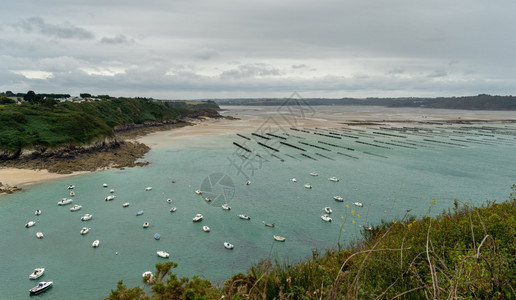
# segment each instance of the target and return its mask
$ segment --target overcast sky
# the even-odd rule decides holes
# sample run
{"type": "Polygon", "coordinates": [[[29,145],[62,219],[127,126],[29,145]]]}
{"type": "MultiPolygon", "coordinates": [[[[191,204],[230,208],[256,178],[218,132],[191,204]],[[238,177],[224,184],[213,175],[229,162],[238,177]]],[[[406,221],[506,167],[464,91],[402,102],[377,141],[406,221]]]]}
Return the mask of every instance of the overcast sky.
{"type": "Polygon", "coordinates": [[[79,94],[84,93],[176,99],[255,97],[289,97],[295,90],[303,97],[463,96],[484,93],[502,95],[516,94],[516,0],[439,0],[425,1],[403,0],[338,0],[334,1],[276,0],[251,1],[211,0],[14,0],[1,3],[0,34],[0,91],[79,94]]]}

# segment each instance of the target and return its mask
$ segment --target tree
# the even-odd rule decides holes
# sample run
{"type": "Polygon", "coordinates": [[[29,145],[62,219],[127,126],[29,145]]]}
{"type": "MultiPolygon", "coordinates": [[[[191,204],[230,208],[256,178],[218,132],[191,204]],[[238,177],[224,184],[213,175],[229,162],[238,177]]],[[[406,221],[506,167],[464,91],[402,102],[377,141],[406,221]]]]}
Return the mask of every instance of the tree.
{"type": "Polygon", "coordinates": [[[36,100],[36,93],[33,91],[32,90],[28,91],[24,96],[23,99],[28,102],[30,103],[34,103],[36,100]]]}

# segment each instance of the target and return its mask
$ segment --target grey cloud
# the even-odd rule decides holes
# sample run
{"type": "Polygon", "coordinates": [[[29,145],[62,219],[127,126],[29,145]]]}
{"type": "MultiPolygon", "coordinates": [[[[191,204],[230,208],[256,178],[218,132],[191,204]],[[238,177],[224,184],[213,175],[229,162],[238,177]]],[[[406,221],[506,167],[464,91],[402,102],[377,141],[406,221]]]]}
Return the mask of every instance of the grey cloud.
{"type": "Polygon", "coordinates": [[[436,70],[431,73],[427,75],[427,77],[432,78],[446,77],[449,74],[446,71],[442,70],[436,70]]]}
{"type": "Polygon", "coordinates": [[[128,44],[136,42],[132,39],[127,38],[125,35],[122,35],[120,34],[113,37],[103,37],[100,41],[101,44],[115,45],[118,44],[128,44]]]}
{"type": "Polygon", "coordinates": [[[222,72],[219,76],[223,79],[235,79],[255,77],[273,76],[277,76],[281,74],[279,70],[269,65],[258,63],[256,64],[251,64],[239,65],[237,69],[233,69],[222,72]]]}
{"type": "Polygon", "coordinates": [[[297,65],[292,65],[291,68],[296,69],[308,68],[308,66],[304,64],[299,64],[297,65]]]}
{"type": "Polygon", "coordinates": [[[48,36],[52,36],[63,39],[75,39],[88,40],[94,38],[94,34],[86,30],[86,29],[75,26],[67,22],[63,24],[57,25],[46,23],[42,18],[38,17],[32,17],[12,26],[19,28],[27,32],[35,32],[44,35],[48,36]]]}
{"type": "Polygon", "coordinates": [[[213,49],[199,49],[194,55],[195,58],[203,60],[208,60],[216,57],[219,56],[219,52],[213,49]]]}

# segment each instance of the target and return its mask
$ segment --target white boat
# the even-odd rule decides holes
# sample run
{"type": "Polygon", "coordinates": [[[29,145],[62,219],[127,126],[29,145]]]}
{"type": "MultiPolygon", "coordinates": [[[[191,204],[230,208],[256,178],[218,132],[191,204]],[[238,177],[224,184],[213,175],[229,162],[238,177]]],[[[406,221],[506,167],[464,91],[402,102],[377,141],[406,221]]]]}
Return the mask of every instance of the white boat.
{"type": "Polygon", "coordinates": [[[41,210],[37,209],[35,212],[35,215],[40,215],[41,214],[41,210]]]}
{"type": "Polygon", "coordinates": [[[105,201],[111,201],[115,199],[117,197],[114,195],[110,195],[106,197],[105,196],[105,201]]]}
{"type": "Polygon", "coordinates": [[[34,221],[30,221],[24,225],[26,226],[24,227],[28,228],[33,226],[37,223],[34,221]]]}
{"type": "Polygon", "coordinates": [[[228,242],[224,242],[224,247],[227,249],[233,249],[234,247],[234,245],[228,242]]]}
{"type": "Polygon", "coordinates": [[[73,189],[76,187],[74,185],[70,185],[69,184],[68,189],[73,189]]]}
{"type": "Polygon", "coordinates": [[[92,244],[92,247],[95,248],[99,247],[99,242],[100,244],[99,240],[94,240],[92,244]]]}
{"type": "Polygon", "coordinates": [[[37,232],[36,235],[36,237],[40,239],[44,237],[44,234],[41,232],[37,232]]]}
{"type": "Polygon", "coordinates": [[[192,220],[193,222],[197,222],[202,221],[203,217],[203,215],[201,214],[196,214],[196,215],[192,220]]]}
{"type": "Polygon", "coordinates": [[[169,258],[169,253],[165,252],[167,251],[159,250],[161,251],[157,251],[157,255],[163,258],[169,258]]]}
{"type": "Polygon", "coordinates": [[[248,185],[252,184],[251,183],[250,179],[249,181],[248,179],[245,184],[248,185]]]}
{"type": "Polygon", "coordinates": [[[115,190],[114,189],[110,189],[109,193],[110,192],[111,193],[115,193],[115,190]]]}
{"type": "Polygon", "coordinates": [[[69,193],[71,197],[75,196],[75,192],[73,191],[72,191],[69,193]]]}
{"type": "Polygon", "coordinates": [[[321,216],[322,220],[326,221],[327,222],[331,222],[332,220],[332,218],[328,215],[326,214],[321,216]]]}
{"type": "Polygon", "coordinates": [[[282,242],[284,242],[286,238],[278,235],[273,235],[274,240],[282,242]]]}
{"type": "Polygon", "coordinates": [[[29,279],[34,280],[39,278],[44,274],[45,270],[45,268],[41,267],[42,268],[37,268],[33,270],[33,272],[29,275],[29,279]]]}
{"type": "Polygon", "coordinates": [[[325,207],[324,210],[327,214],[331,214],[332,213],[332,209],[329,207],[325,207]]]}
{"type": "Polygon", "coordinates": [[[124,203],[122,205],[123,207],[127,207],[131,204],[128,202],[124,203]]]}
{"type": "Polygon", "coordinates": [[[372,231],[373,229],[373,227],[371,226],[363,226],[364,229],[368,231],[372,231]]]}
{"type": "Polygon", "coordinates": [[[70,211],[77,211],[81,209],[83,207],[80,205],[76,205],[78,204],[74,205],[70,208],[70,211]]]}
{"type": "Polygon", "coordinates": [[[104,183],[103,186],[105,188],[109,187],[108,186],[108,184],[104,183]]]}
{"type": "Polygon", "coordinates": [[[153,281],[154,277],[152,272],[151,271],[147,271],[143,273],[142,272],[142,277],[144,281],[145,282],[149,283],[153,281]]]}
{"type": "Polygon", "coordinates": [[[168,203],[172,203],[172,199],[170,198],[169,198],[165,201],[168,203]]]}
{"type": "Polygon", "coordinates": [[[310,175],[313,176],[318,176],[318,173],[316,172],[311,172],[310,175]]]}
{"type": "Polygon", "coordinates": [[[59,204],[60,206],[69,204],[73,202],[73,200],[68,198],[69,199],[65,198],[63,198],[58,202],[58,206],[59,204]]]}
{"type": "Polygon", "coordinates": [[[196,194],[201,195],[202,193],[202,191],[198,190],[195,191],[196,194]]]}
{"type": "Polygon", "coordinates": [[[148,186],[150,187],[146,187],[145,190],[146,191],[151,191],[152,189],[152,187],[148,186]]]}
{"type": "Polygon", "coordinates": [[[178,209],[175,207],[171,207],[170,210],[170,212],[174,212],[178,209]]]}
{"type": "Polygon", "coordinates": [[[80,230],[80,234],[83,235],[87,234],[89,232],[90,228],[84,227],[80,230]]]}
{"type": "Polygon", "coordinates": [[[224,203],[221,207],[223,208],[221,209],[227,210],[231,210],[231,208],[227,203],[225,205],[224,203]]]}
{"type": "Polygon", "coordinates": [[[203,231],[208,232],[211,230],[209,226],[204,226],[202,227],[203,231]]]}
{"type": "Polygon", "coordinates": [[[340,196],[333,196],[333,198],[335,201],[342,202],[344,201],[344,198],[340,196]]]}
{"type": "Polygon", "coordinates": [[[149,222],[144,222],[142,226],[144,228],[148,228],[149,226],[149,222]]]}
{"type": "Polygon", "coordinates": [[[249,220],[251,219],[250,216],[243,214],[239,214],[238,217],[242,219],[249,220]]]}
{"type": "Polygon", "coordinates": [[[30,289],[29,290],[30,295],[36,295],[41,293],[47,290],[53,286],[53,281],[49,281],[47,282],[39,282],[38,285],[30,289]]]}
{"type": "Polygon", "coordinates": [[[92,215],[90,214],[86,214],[82,216],[81,219],[83,221],[87,221],[91,219],[92,219],[92,215]]]}
{"type": "Polygon", "coordinates": [[[308,189],[312,189],[312,186],[309,184],[305,184],[304,187],[308,189]]]}
{"type": "Polygon", "coordinates": [[[339,179],[336,177],[330,177],[329,180],[335,182],[339,182],[339,179]]]}
{"type": "Polygon", "coordinates": [[[273,223],[267,223],[264,221],[262,221],[263,224],[268,227],[275,227],[275,224],[273,223]]]}
{"type": "Polygon", "coordinates": [[[211,202],[213,200],[209,197],[205,197],[205,201],[207,202],[211,202]]]}
{"type": "Polygon", "coordinates": [[[354,202],[354,205],[360,207],[362,207],[364,205],[360,202],[354,202]]]}
{"type": "Polygon", "coordinates": [[[296,178],[292,178],[291,181],[295,183],[296,181],[297,183],[297,179],[296,178]]]}

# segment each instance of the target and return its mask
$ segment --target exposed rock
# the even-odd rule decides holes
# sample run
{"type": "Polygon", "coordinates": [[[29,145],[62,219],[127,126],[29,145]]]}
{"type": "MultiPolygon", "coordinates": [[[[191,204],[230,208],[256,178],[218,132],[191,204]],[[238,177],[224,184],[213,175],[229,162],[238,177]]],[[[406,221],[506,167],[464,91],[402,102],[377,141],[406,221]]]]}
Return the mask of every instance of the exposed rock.
{"type": "Polygon", "coordinates": [[[14,192],[22,190],[22,189],[16,186],[12,186],[5,184],[4,185],[1,181],[0,183],[0,194],[5,193],[10,194],[14,192]]]}

